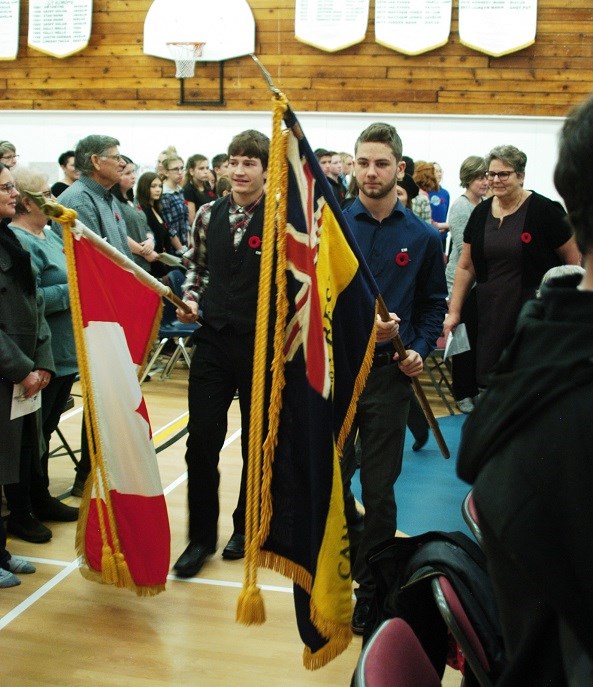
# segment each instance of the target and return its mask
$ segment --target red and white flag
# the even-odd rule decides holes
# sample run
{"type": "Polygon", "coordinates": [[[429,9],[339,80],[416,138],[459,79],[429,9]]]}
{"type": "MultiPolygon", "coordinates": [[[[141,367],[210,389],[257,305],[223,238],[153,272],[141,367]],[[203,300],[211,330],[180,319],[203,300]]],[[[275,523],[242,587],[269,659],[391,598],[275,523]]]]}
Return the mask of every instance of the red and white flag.
{"type": "Polygon", "coordinates": [[[157,463],[149,418],[138,380],[138,371],[145,361],[160,319],[161,297],[132,274],[108,258],[86,236],[74,240],[69,231],[64,231],[74,329],[84,398],[85,418],[93,469],[85,487],[77,533],[77,549],[83,560],[82,573],[88,577],[134,590],[141,595],[153,595],[164,589],[170,562],[170,534],[167,510],[157,463]]]}

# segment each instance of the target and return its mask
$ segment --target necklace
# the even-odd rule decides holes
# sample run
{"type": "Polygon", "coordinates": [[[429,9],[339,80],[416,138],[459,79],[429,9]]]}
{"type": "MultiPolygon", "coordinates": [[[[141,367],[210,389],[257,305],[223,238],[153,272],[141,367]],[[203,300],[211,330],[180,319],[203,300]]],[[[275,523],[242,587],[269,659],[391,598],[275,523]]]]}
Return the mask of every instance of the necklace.
{"type": "Polygon", "coordinates": [[[521,203],[524,199],[524,194],[522,190],[521,193],[517,201],[513,207],[509,210],[505,210],[501,205],[500,200],[498,201],[499,221],[499,229],[505,217],[509,216],[515,213],[521,203]]]}

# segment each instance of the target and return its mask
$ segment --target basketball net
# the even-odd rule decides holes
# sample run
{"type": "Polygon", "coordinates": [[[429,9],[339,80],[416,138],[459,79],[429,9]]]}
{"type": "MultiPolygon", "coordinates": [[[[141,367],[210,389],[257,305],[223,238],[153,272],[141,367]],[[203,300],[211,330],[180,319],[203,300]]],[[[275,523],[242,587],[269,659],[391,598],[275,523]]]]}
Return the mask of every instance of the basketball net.
{"type": "Polygon", "coordinates": [[[167,45],[176,65],[176,78],[183,79],[193,77],[195,73],[195,63],[197,58],[201,56],[205,42],[167,42],[167,45]]]}

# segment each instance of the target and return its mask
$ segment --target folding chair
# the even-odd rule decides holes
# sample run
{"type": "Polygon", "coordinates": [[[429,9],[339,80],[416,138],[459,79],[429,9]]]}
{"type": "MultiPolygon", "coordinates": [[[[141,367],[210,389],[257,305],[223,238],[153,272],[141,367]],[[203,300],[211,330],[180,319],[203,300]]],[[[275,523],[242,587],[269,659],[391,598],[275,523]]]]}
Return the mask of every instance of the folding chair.
{"type": "Polygon", "coordinates": [[[191,360],[191,354],[188,348],[188,344],[191,337],[196,330],[200,325],[196,323],[188,324],[184,324],[178,321],[174,322],[162,324],[158,332],[159,341],[155,350],[145,368],[140,378],[140,385],[146,379],[155,365],[167,342],[172,341],[175,343],[175,348],[170,358],[161,373],[161,379],[165,379],[169,377],[177,361],[182,357],[189,368],[191,360]]]}
{"type": "Polygon", "coordinates": [[[462,652],[469,667],[480,687],[493,687],[493,682],[489,675],[491,668],[483,645],[465,611],[459,597],[448,579],[442,574],[431,579],[431,586],[436,603],[442,617],[462,652]]]}
{"type": "MultiPolygon", "coordinates": [[[[53,449],[49,453],[49,457],[57,456],[62,449],[67,453],[75,465],[76,467],[79,462],[75,454],[81,450],[73,450],[71,447],[58,426],[56,428],[56,432],[61,442],[61,445],[53,449]]],[[[74,397],[70,395],[62,412],[63,413],[73,408],[75,404],[74,397]]]]}
{"type": "Polygon", "coordinates": [[[479,524],[477,511],[473,497],[473,493],[471,489],[462,502],[462,516],[479,545],[482,546],[483,538],[479,524]]]}
{"type": "Polygon", "coordinates": [[[441,682],[436,671],[425,652],[419,640],[409,625],[402,618],[392,618],[383,622],[371,636],[362,649],[352,680],[352,687],[441,687],[441,682]]]}
{"type": "Polygon", "coordinates": [[[444,356],[445,341],[444,337],[440,337],[437,342],[436,348],[431,352],[426,360],[425,369],[433,386],[450,414],[454,416],[455,412],[447,397],[446,392],[450,395],[450,398],[454,400],[451,378],[450,380],[451,372],[448,362],[444,360],[444,356]]]}

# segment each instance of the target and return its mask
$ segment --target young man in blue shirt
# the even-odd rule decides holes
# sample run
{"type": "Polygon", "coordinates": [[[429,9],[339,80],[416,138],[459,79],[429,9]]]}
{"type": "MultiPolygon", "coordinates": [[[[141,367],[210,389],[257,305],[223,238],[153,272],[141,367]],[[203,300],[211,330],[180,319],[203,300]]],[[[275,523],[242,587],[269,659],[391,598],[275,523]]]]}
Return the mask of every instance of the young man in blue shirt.
{"type": "Polygon", "coordinates": [[[404,174],[405,164],[402,160],[402,142],[395,128],[389,124],[374,123],[361,133],[355,145],[354,173],[359,191],[358,198],[343,212],[391,315],[391,323],[378,323],[374,363],[358,403],[353,430],[344,450],[342,473],[351,540],[356,554],[352,564],[352,575],[358,586],[352,624],[354,633],[363,634],[374,586],[365,558],[370,548],[395,534],[397,524],[394,485],[401,470],[406,425],[412,388],[410,379],[422,374],[424,360],[433,349],[442,331],[447,292],[442,245],[438,232],[419,219],[397,199],[397,179],[404,174]],[[349,483],[357,467],[353,441],[358,430],[360,441],[360,474],[365,515],[362,527],[351,517],[355,512],[349,483]],[[407,352],[407,358],[400,362],[390,341],[395,332],[393,322],[399,323],[399,334],[407,352]]]}

